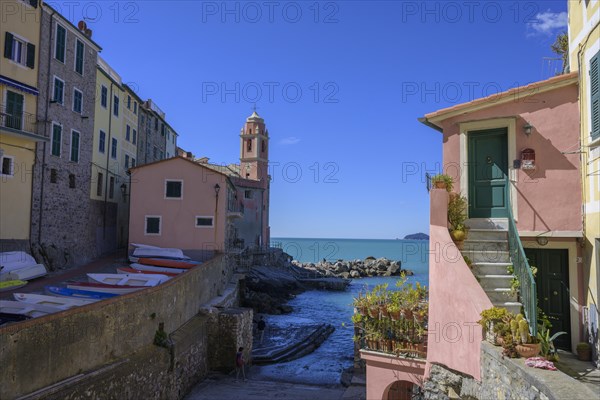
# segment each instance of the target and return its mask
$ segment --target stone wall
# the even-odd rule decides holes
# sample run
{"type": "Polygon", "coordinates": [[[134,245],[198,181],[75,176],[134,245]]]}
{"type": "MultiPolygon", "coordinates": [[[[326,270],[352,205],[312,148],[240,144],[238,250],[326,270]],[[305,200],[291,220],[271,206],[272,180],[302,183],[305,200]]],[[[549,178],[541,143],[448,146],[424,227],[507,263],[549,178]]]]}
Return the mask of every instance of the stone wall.
{"type": "Polygon", "coordinates": [[[229,371],[235,368],[235,356],[239,348],[243,346],[245,359],[249,361],[252,350],[252,342],[253,314],[252,309],[242,308],[231,308],[225,310],[218,314],[212,316],[209,325],[208,354],[208,360],[211,370],[225,371],[229,371]]]}
{"type": "MultiPolygon", "coordinates": [[[[0,398],[10,399],[24,395],[87,372],[125,360],[132,360],[154,342],[155,334],[162,322],[165,332],[177,341],[177,331],[198,314],[205,304],[220,294],[232,278],[234,266],[226,256],[220,255],[159,286],[126,295],[0,328],[0,398]]],[[[189,339],[189,345],[184,346],[178,359],[181,364],[191,357],[207,358],[201,355],[205,350],[202,344],[197,345],[197,350],[184,350],[204,341],[201,331],[199,339],[189,339]]],[[[161,354],[153,351],[141,357],[148,364],[157,356],[160,362],[161,354]]],[[[184,387],[189,377],[186,371],[178,378],[184,387]]],[[[236,339],[241,330],[230,328],[236,339]]],[[[161,398],[159,394],[145,398],[161,398]]],[[[152,372],[149,364],[147,374],[152,372]]],[[[199,360],[192,363],[200,365],[199,360]]]]}
{"type": "Polygon", "coordinates": [[[54,59],[54,38],[56,34],[56,15],[54,21],[45,7],[41,14],[41,32],[39,50],[39,93],[37,114],[41,125],[42,134],[50,138],[50,143],[37,143],[32,189],[31,233],[32,253],[38,261],[43,263],[51,270],[82,265],[101,254],[97,247],[94,227],[90,222],[91,209],[90,190],[94,127],[94,115],[96,96],[96,73],[97,51],[82,33],[70,28],[68,23],[61,21],[61,25],[67,29],[65,63],[54,59]],[[84,43],[84,54],[83,75],[74,70],[76,39],[84,43]],[[59,156],[52,155],[52,137],[53,123],[62,126],[62,137],[59,156]],[[53,100],[54,76],[64,81],[64,104],[49,102],[53,100]],[[79,133],[78,159],[71,162],[71,142],[73,129],[79,133]],[[73,111],[74,88],[82,92],[82,113],[73,111]]]}
{"type": "Polygon", "coordinates": [[[486,342],[481,342],[481,381],[477,381],[472,377],[450,369],[442,365],[432,363],[429,378],[424,384],[425,399],[462,399],[466,400],[475,399],[506,399],[555,400],[573,398],[573,394],[577,392],[577,398],[594,398],[598,397],[580,382],[559,371],[551,371],[527,367],[523,358],[516,359],[504,358],[501,354],[501,347],[496,347],[486,342]]]}

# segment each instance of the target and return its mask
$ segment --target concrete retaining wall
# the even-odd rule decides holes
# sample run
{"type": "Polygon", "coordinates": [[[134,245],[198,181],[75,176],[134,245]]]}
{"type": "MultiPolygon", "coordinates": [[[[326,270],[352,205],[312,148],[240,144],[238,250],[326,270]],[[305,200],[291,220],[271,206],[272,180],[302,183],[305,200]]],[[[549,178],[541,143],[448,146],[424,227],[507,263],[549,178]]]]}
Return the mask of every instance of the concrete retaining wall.
{"type": "MultiPolygon", "coordinates": [[[[221,293],[232,277],[234,268],[225,256],[221,255],[159,286],[86,306],[0,328],[0,399],[11,399],[27,394],[74,376],[120,361],[133,355],[145,360],[142,364],[156,362],[160,364],[163,356],[161,349],[154,349],[152,344],[159,324],[164,322],[164,330],[170,334],[177,330],[197,315],[202,305],[221,293]]],[[[205,339],[190,339],[190,343],[200,341],[206,343],[205,339]]],[[[189,354],[178,358],[182,360],[193,355],[189,354]]],[[[149,397],[163,398],[161,394],[149,397]]],[[[184,349],[182,355],[189,351],[184,349]]]]}

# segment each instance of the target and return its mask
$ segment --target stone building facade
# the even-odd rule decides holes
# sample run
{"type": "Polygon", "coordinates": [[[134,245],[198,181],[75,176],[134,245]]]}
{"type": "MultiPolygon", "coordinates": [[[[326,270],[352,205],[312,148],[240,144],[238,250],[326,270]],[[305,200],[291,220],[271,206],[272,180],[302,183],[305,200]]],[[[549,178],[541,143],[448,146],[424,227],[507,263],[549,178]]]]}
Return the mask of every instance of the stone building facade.
{"type": "Polygon", "coordinates": [[[50,142],[37,144],[32,186],[31,239],[33,254],[51,270],[81,265],[99,255],[97,249],[94,220],[89,195],[89,183],[91,179],[91,171],[95,105],[96,97],[96,65],[98,53],[101,49],[85,32],[81,31],[49,6],[44,4],[42,8],[40,44],[39,49],[39,80],[40,92],[37,110],[42,130],[50,138],[50,142]]]}
{"type": "Polygon", "coordinates": [[[138,164],[145,164],[164,159],[166,155],[166,133],[167,125],[164,119],[164,114],[151,99],[140,105],[139,126],[138,130],[139,134],[138,155],[138,164]]]}

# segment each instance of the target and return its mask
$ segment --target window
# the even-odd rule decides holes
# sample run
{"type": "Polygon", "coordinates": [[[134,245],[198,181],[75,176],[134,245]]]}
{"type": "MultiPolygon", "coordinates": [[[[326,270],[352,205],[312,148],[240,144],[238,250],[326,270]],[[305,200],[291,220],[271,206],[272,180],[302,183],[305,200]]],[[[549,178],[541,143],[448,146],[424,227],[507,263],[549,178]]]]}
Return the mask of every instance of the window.
{"type": "Polygon", "coordinates": [[[131,137],[131,129],[129,125],[127,123],[126,128],[126,141],[130,141],[131,140],[130,135],[131,137]]]}
{"type": "Polygon", "coordinates": [[[82,98],[83,94],[80,90],[76,89],[74,89],[73,94],[73,111],[74,111],[81,114],[82,112],[82,98]]]}
{"type": "Polygon", "coordinates": [[[59,61],[65,63],[66,36],[66,29],[57,23],[56,29],[55,42],[55,58],[59,61]]]}
{"type": "Polygon", "coordinates": [[[117,157],[117,140],[116,138],[112,138],[111,143],[111,158],[116,159],[117,157]]]}
{"type": "Polygon", "coordinates": [[[158,120],[156,117],[154,120],[154,129],[157,130],[158,130],[158,120]]]}
{"type": "Polygon", "coordinates": [[[57,183],[57,170],[53,168],[51,169],[50,170],[50,183],[57,183]]]}
{"type": "Polygon", "coordinates": [[[13,176],[14,174],[14,158],[10,156],[2,156],[1,159],[1,168],[0,175],[5,176],[13,176]]]}
{"type": "Polygon", "coordinates": [[[174,198],[181,199],[182,197],[182,193],[183,181],[179,180],[168,180],[166,181],[165,190],[165,198],[174,198]]]}
{"type": "Polygon", "coordinates": [[[99,135],[99,152],[101,153],[105,153],[106,138],[106,134],[104,131],[100,130],[99,135]]]}
{"type": "Polygon", "coordinates": [[[72,130],[71,135],[71,142],[70,157],[70,161],[74,162],[78,162],[79,160],[79,152],[80,134],[79,132],[72,130]]]}
{"type": "Polygon", "coordinates": [[[155,146],[154,145],[153,151],[153,155],[154,159],[157,159],[158,157],[158,148],[155,146]]]}
{"type": "Polygon", "coordinates": [[[244,197],[248,199],[252,199],[252,191],[250,190],[245,190],[244,195],[244,197]]]}
{"type": "Polygon", "coordinates": [[[160,160],[164,159],[164,152],[162,150],[158,153],[160,153],[160,157],[159,158],[160,160]]]}
{"type": "Polygon", "coordinates": [[[62,126],[61,126],[57,124],[53,124],[51,154],[54,156],[60,157],[61,155],[62,129],[62,126]]]}
{"type": "Polygon", "coordinates": [[[109,189],[108,187],[109,193],[109,198],[112,199],[114,198],[114,192],[115,180],[114,176],[111,176],[109,179],[109,189]]]}
{"type": "Polygon", "coordinates": [[[5,32],[5,38],[4,57],[9,59],[17,63],[33,69],[35,64],[35,45],[34,45],[14,36],[11,32],[5,32]]]}
{"type": "Polygon", "coordinates": [[[6,99],[6,116],[4,116],[5,123],[5,127],[14,129],[21,130],[23,125],[24,96],[21,94],[7,90],[6,99]]]}
{"type": "Polygon", "coordinates": [[[75,71],[81,75],[83,75],[84,57],[84,43],[78,39],[76,40],[75,55],[75,71]]]}
{"type": "Polygon", "coordinates": [[[103,173],[99,172],[98,171],[97,178],[97,182],[96,195],[98,196],[102,196],[103,188],[103,173]]]}
{"type": "Polygon", "coordinates": [[[196,216],[195,219],[195,226],[198,227],[213,227],[213,217],[201,216],[196,216]]]}
{"type": "Polygon", "coordinates": [[[129,168],[129,157],[130,159],[129,155],[125,154],[125,167],[126,169],[129,168]]]}
{"type": "Polygon", "coordinates": [[[74,188],[76,187],[75,176],[74,174],[69,174],[69,188],[74,188]]]}
{"type": "Polygon", "coordinates": [[[132,168],[136,166],[136,162],[135,158],[132,157],[131,160],[131,166],[132,168]]]}
{"type": "Polygon", "coordinates": [[[131,96],[128,95],[127,98],[127,109],[131,109],[131,96]]]}
{"type": "Polygon", "coordinates": [[[114,116],[118,117],[119,115],[119,99],[117,95],[114,95],[113,104],[113,112],[114,116]]]}
{"type": "Polygon", "coordinates": [[[64,81],[57,77],[54,77],[53,103],[54,102],[61,104],[64,104],[64,81]]]}
{"type": "Polygon", "coordinates": [[[600,139],[600,50],[590,61],[590,88],[591,114],[591,128],[590,132],[592,140],[600,139]]]}
{"type": "Polygon", "coordinates": [[[261,150],[264,154],[266,147],[266,143],[263,139],[263,141],[261,141],[261,150]]]}
{"type": "Polygon", "coordinates": [[[148,235],[160,235],[161,231],[161,217],[159,216],[146,216],[145,219],[145,234],[148,235]]]}
{"type": "Polygon", "coordinates": [[[107,87],[103,86],[101,88],[101,106],[105,108],[107,108],[107,101],[108,91],[107,87]]]}
{"type": "MultiPolygon", "coordinates": [[[[138,115],[137,114],[138,104],[137,102],[134,102],[134,111],[133,109],[134,114],[138,115]]],[[[143,124],[143,119],[142,122],[143,124]]]]}
{"type": "Polygon", "coordinates": [[[252,141],[253,140],[249,139],[247,141],[247,150],[248,152],[252,151],[252,141]]]}
{"type": "Polygon", "coordinates": [[[161,125],[161,136],[165,136],[165,126],[162,122],[161,125]]]}
{"type": "Polygon", "coordinates": [[[137,133],[136,129],[133,129],[132,136],[132,143],[135,144],[137,143],[137,133]]]}

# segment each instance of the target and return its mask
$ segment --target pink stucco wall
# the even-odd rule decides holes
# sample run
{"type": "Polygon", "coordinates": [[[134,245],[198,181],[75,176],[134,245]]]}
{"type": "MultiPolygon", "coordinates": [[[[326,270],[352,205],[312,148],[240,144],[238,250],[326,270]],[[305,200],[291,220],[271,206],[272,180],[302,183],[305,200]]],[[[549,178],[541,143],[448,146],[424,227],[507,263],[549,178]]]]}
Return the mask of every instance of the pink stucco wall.
{"type": "Polygon", "coordinates": [[[429,296],[427,374],[432,363],[437,363],[480,379],[480,343],[482,339],[482,328],[477,324],[481,311],[492,307],[492,304],[449,236],[447,222],[448,193],[443,189],[432,189],[431,194],[430,217],[429,296]]]}
{"type": "Polygon", "coordinates": [[[134,169],[131,178],[131,205],[129,242],[184,249],[223,250],[224,244],[226,220],[227,184],[224,176],[190,161],[179,158],[170,159],[134,169]],[[183,199],[165,199],[165,179],[183,180],[183,199]],[[145,219],[146,215],[160,215],[162,219],[161,235],[145,235],[145,219]],[[195,227],[195,216],[214,216],[213,227],[195,227]],[[218,183],[220,190],[217,204],[214,187],[218,183]]]}
{"type": "Polygon", "coordinates": [[[421,360],[414,360],[397,357],[396,356],[362,351],[361,358],[366,361],[366,379],[367,383],[366,392],[366,399],[385,399],[384,395],[386,391],[394,382],[399,381],[410,382],[419,386],[423,387],[423,378],[425,367],[425,362],[421,360]]]}
{"type": "MultiPolygon", "coordinates": [[[[523,98],[517,98],[507,103],[497,105],[478,111],[466,113],[443,121],[441,125],[443,129],[443,157],[444,165],[457,182],[455,187],[460,188],[460,177],[456,175],[456,166],[460,165],[459,122],[490,120],[496,118],[516,118],[516,155],[520,159],[520,152],[526,148],[534,148],[536,155],[536,169],[532,171],[517,169],[516,184],[518,207],[517,226],[520,231],[582,231],[581,201],[580,156],[577,152],[579,148],[579,119],[578,90],[576,84],[523,98]],[[523,127],[528,121],[534,128],[530,136],[525,135],[523,127]],[[564,154],[571,151],[575,154],[564,154]]],[[[507,161],[512,168],[513,159],[507,161]]]]}

